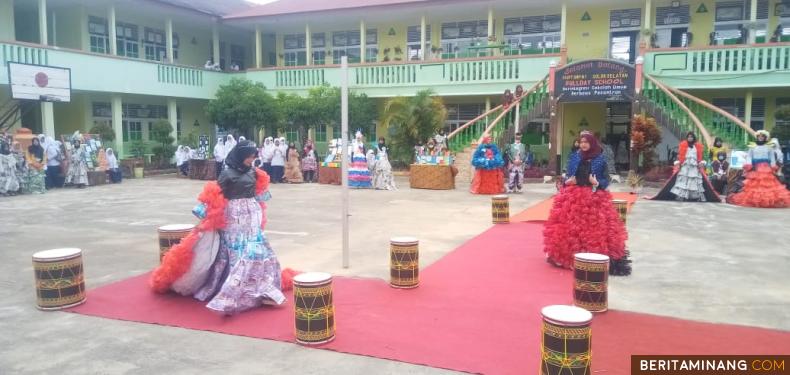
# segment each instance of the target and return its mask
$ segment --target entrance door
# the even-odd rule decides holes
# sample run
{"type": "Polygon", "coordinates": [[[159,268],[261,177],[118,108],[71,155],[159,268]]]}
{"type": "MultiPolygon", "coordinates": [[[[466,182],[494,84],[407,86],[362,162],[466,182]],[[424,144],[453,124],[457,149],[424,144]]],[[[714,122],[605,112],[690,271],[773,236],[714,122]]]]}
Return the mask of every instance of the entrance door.
{"type": "Polygon", "coordinates": [[[637,53],[637,43],[639,32],[637,31],[623,31],[619,32],[612,32],[610,38],[610,56],[614,59],[625,61],[631,64],[634,64],[637,53]]]}

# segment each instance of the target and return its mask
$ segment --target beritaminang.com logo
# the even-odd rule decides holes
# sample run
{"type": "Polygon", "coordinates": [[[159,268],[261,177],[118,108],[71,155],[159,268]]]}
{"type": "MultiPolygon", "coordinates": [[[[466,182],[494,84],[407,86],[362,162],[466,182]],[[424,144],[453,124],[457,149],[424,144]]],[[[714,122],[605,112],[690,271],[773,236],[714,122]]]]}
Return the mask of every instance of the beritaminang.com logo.
{"type": "Polygon", "coordinates": [[[631,374],[665,375],[684,374],[711,374],[715,375],[734,374],[741,374],[778,375],[786,374],[790,375],[790,356],[784,355],[753,355],[743,356],[727,355],[683,356],[679,355],[675,356],[660,355],[660,356],[636,355],[631,357],[631,374]]]}

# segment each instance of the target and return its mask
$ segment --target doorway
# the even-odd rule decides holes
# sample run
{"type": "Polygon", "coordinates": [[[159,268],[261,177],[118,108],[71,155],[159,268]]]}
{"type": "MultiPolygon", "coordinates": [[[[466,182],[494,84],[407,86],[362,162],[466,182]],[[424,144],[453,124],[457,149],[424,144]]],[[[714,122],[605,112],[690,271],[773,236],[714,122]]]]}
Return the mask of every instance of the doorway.
{"type": "Polygon", "coordinates": [[[634,64],[637,53],[637,43],[639,35],[639,31],[619,31],[610,33],[610,54],[611,58],[634,64]]]}

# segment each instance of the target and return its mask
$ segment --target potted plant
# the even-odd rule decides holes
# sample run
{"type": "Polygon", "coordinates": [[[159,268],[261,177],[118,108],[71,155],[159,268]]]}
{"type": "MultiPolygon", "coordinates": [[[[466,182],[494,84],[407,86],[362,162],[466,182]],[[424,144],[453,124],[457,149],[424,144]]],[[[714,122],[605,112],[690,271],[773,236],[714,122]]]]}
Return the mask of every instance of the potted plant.
{"type": "Polygon", "coordinates": [[[394,46],[394,51],[395,55],[400,55],[402,54],[402,50],[400,46],[396,46],[395,48],[394,46]]]}
{"type": "Polygon", "coordinates": [[[627,179],[627,185],[632,189],[631,193],[637,195],[641,193],[644,182],[643,177],[638,174],[633,170],[629,172],[627,179]]]}
{"type": "Polygon", "coordinates": [[[130,143],[130,151],[133,156],[131,168],[135,178],[143,178],[144,174],[144,157],[146,146],[145,142],[141,140],[135,140],[130,143]]]}

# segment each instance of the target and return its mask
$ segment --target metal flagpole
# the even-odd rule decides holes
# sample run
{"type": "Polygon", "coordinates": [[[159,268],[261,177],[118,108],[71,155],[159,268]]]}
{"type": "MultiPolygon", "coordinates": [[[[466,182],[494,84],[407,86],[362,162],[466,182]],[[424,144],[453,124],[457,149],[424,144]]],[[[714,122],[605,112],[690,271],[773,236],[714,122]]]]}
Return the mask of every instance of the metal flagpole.
{"type": "Polygon", "coordinates": [[[349,192],[348,179],[348,147],[347,143],[349,138],[348,131],[348,65],[347,56],[341,56],[341,135],[342,139],[341,148],[341,169],[342,197],[341,201],[342,207],[342,263],[344,269],[349,267],[349,192]]]}

